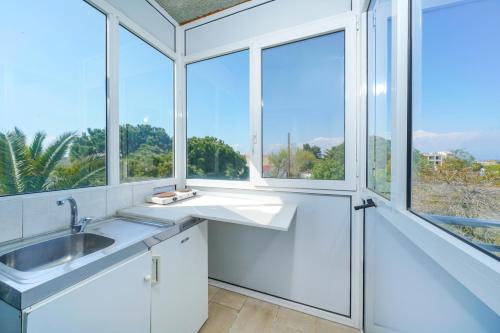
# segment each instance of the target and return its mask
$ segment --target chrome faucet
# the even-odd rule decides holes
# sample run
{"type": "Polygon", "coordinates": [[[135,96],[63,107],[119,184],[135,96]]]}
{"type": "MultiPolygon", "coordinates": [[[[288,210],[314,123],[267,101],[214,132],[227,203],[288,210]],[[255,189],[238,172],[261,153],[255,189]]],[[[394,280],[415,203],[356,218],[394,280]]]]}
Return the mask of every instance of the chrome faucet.
{"type": "Polygon", "coordinates": [[[72,234],[73,233],[77,233],[84,232],[85,229],[88,223],[94,219],[87,217],[86,217],[79,220],[78,217],[78,209],[76,201],[73,197],[69,196],[69,197],[62,198],[57,200],[56,203],[59,207],[63,205],[67,202],[69,202],[71,213],[71,221],[70,225],[72,234]]]}

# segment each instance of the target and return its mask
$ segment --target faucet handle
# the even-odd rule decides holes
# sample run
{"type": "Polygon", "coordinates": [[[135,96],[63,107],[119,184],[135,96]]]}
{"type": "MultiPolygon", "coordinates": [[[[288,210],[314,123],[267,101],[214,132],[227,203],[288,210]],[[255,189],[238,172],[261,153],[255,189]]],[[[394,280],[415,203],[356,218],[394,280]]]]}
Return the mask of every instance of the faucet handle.
{"type": "Polygon", "coordinates": [[[91,217],[83,217],[85,218],[81,218],[78,223],[79,231],[80,232],[84,232],[85,228],[86,228],[87,224],[93,221],[100,220],[99,218],[91,217]]]}

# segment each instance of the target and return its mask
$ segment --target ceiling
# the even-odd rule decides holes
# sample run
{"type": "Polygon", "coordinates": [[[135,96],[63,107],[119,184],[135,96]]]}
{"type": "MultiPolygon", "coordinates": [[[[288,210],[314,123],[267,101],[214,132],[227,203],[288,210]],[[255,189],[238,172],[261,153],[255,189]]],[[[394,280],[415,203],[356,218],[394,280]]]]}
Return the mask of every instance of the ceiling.
{"type": "Polygon", "coordinates": [[[181,24],[185,24],[194,20],[228,8],[251,0],[156,0],[175,20],[181,24]]]}

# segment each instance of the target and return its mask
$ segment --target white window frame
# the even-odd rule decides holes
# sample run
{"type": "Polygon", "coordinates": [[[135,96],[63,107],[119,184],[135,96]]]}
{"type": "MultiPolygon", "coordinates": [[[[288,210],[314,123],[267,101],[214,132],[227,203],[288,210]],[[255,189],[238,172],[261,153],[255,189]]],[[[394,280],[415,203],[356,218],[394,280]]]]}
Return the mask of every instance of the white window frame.
{"type": "Polygon", "coordinates": [[[356,128],[357,124],[356,120],[357,98],[356,87],[358,83],[356,67],[357,51],[357,35],[356,16],[352,13],[347,13],[334,16],[271,33],[210,50],[189,55],[184,57],[184,68],[188,64],[248,49],[250,74],[249,80],[250,126],[249,138],[251,145],[251,162],[249,166],[250,177],[248,181],[230,180],[186,179],[186,185],[191,186],[249,189],[264,188],[282,188],[312,190],[356,191],[357,187],[356,138],[358,134],[356,128]],[[270,47],[283,45],[340,31],[345,31],[345,111],[344,115],[345,129],[345,180],[278,179],[262,177],[262,139],[261,64],[262,50],[270,47]]]}
{"type": "Polygon", "coordinates": [[[258,172],[254,176],[253,181],[256,186],[268,186],[282,188],[290,188],[344,190],[356,191],[356,72],[356,20],[355,15],[338,15],[333,19],[328,19],[292,28],[257,41],[254,46],[258,51],[256,59],[256,68],[262,68],[262,51],[265,49],[332,33],[344,31],[345,35],[345,109],[344,116],[345,132],[345,180],[325,180],[262,178],[262,125],[262,83],[261,70],[256,71],[255,80],[251,83],[260,100],[254,102],[257,107],[253,112],[255,125],[254,134],[257,138],[254,150],[253,163],[258,172]]]}
{"type": "MultiPolygon", "coordinates": [[[[179,106],[179,96],[177,92],[179,85],[178,65],[181,54],[171,49],[119,10],[104,0],[81,0],[87,2],[98,9],[107,16],[107,137],[107,143],[106,147],[107,159],[107,186],[124,186],[136,184],[150,184],[153,186],[166,186],[178,184],[182,182],[183,174],[179,173],[180,169],[178,163],[183,157],[178,155],[178,150],[176,145],[182,132],[179,128],[177,117],[179,106]],[[121,183],[120,178],[120,163],[119,128],[120,122],[119,107],[119,30],[120,25],[173,61],[174,71],[174,105],[173,118],[174,116],[173,141],[172,145],[174,157],[173,170],[173,175],[169,178],[161,178],[135,182],[121,183]]],[[[171,22],[173,22],[178,31],[178,25],[165,11],[155,4],[149,3],[171,22]]]]}
{"type": "MultiPolygon", "coordinates": [[[[188,154],[187,150],[188,130],[187,123],[188,119],[187,110],[187,66],[194,63],[201,62],[243,51],[248,51],[249,57],[249,107],[248,109],[250,121],[249,129],[251,130],[252,126],[251,121],[251,90],[250,86],[251,80],[251,51],[249,46],[236,46],[236,48],[230,47],[218,50],[215,50],[191,57],[184,57],[183,67],[186,83],[184,86],[186,91],[184,99],[186,107],[184,111],[185,115],[183,123],[185,127],[186,134],[183,140],[183,148],[185,155],[183,168],[184,168],[186,182],[187,186],[191,186],[233,188],[251,188],[250,181],[250,173],[248,180],[235,180],[213,179],[188,178],[187,170],[188,166],[187,158],[188,154]]],[[[246,138],[251,145],[250,132],[249,131],[249,136],[246,138]]],[[[252,169],[249,164],[249,169],[252,169]]]]}
{"type": "MultiPolygon", "coordinates": [[[[393,118],[395,113],[394,102],[394,98],[396,89],[395,84],[395,80],[393,79],[390,86],[387,85],[388,79],[386,75],[388,67],[386,63],[375,62],[375,58],[369,56],[376,53],[377,57],[388,58],[387,49],[388,44],[387,31],[387,26],[378,22],[386,19],[391,16],[396,17],[393,11],[396,7],[393,3],[390,8],[388,3],[383,3],[383,7],[376,7],[377,12],[374,16],[372,12],[368,11],[368,20],[376,20],[377,28],[375,34],[372,30],[372,23],[368,22],[367,31],[368,29],[367,42],[367,82],[367,113],[366,122],[367,138],[360,142],[367,142],[366,153],[367,164],[369,164],[369,157],[370,147],[368,147],[368,139],[371,134],[377,134],[377,132],[373,133],[370,132],[370,121],[376,119],[379,109],[387,109],[387,98],[380,102],[370,91],[374,90],[380,82],[385,82],[386,96],[389,91],[393,91],[391,103],[392,105],[393,118]],[[370,40],[372,33],[377,42],[370,40]],[[371,108],[374,108],[374,113],[370,119],[371,108]],[[375,77],[375,73],[383,73],[383,75],[375,77]]],[[[380,193],[377,189],[369,187],[368,183],[370,170],[366,169],[366,189],[385,199],[390,200],[391,192],[387,198],[380,193]]],[[[394,39],[395,33],[391,35],[392,41],[392,69],[393,77],[395,77],[394,59],[395,41],[394,39]]],[[[394,119],[391,119],[391,142],[393,138],[394,124],[394,119]]],[[[396,32],[395,20],[392,20],[392,31],[396,32]]],[[[391,157],[391,171],[393,161],[391,157]]],[[[392,180],[390,185],[392,187],[392,180]]]]}
{"type": "MultiPolygon", "coordinates": [[[[366,151],[366,145],[360,144],[360,171],[361,198],[373,198],[381,215],[393,226],[424,253],[430,257],[448,273],[498,314],[500,314],[500,299],[496,296],[500,290],[500,262],[456,237],[442,230],[408,210],[407,205],[407,167],[408,111],[409,73],[409,58],[410,42],[408,36],[411,28],[409,14],[411,0],[393,1],[393,63],[393,88],[392,143],[391,149],[392,161],[392,169],[391,197],[390,201],[367,188],[366,151]]],[[[362,58],[360,66],[362,74],[360,88],[360,123],[361,143],[366,138],[367,102],[367,69],[366,65],[367,49],[367,40],[366,27],[362,27],[361,32],[362,36],[361,40],[362,58]]],[[[362,24],[366,24],[367,11],[369,0],[364,0],[362,24]]],[[[424,0],[424,6],[437,1],[442,4],[455,2],[458,0],[424,0]]]]}

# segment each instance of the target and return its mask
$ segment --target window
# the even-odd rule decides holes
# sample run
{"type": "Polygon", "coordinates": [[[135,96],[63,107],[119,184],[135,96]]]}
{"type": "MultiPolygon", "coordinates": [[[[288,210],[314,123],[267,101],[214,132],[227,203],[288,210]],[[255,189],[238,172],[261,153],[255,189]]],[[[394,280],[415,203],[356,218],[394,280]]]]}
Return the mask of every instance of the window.
{"type": "Polygon", "coordinates": [[[0,196],[94,186],[106,184],[106,16],[85,2],[78,0],[54,0],[49,7],[44,1],[4,1],[0,13],[0,43],[2,47],[0,54],[0,196]]]}
{"type": "Polygon", "coordinates": [[[368,128],[367,151],[368,156],[367,163],[367,183],[368,188],[388,198],[390,197],[391,172],[391,143],[392,121],[392,96],[391,92],[392,80],[392,1],[384,0],[373,1],[368,16],[368,128]]]}
{"type": "Polygon", "coordinates": [[[119,102],[120,124],[120,177],[122,182],[129,182],[161,178],[173,177],[174,163],[173,144],[174,122],[174,62],[166,56],[123,27],[120,27],[119,32],[120,45],[119,50],[119,102]]]}
{"type": "Polygon", "coordinates": [[[431,222],[500,258],[500,121],[500,21],[500,2],[496,0],[450,1],[444,5],[439,1],[414,0],[412,9],[413,21],[412,97],[412,160],[411,209],[431,222]]]}
{"type": "Polygon", "coordinates": [[[187,178],[223,179],[230,180],[247,180],[249,176],[248,162],[250,158],[249,73],[249,52],[246,50],[186,65],[187,67],[187,178]]]}
{"type": "Polygon", "coordinates": [[[345,180],[345,137],[344,133],[345,101],[345,32],[341,31],[288,44],[262,49],[262,174],[264,178],[288,178],[328,180],[345,180]]]}

